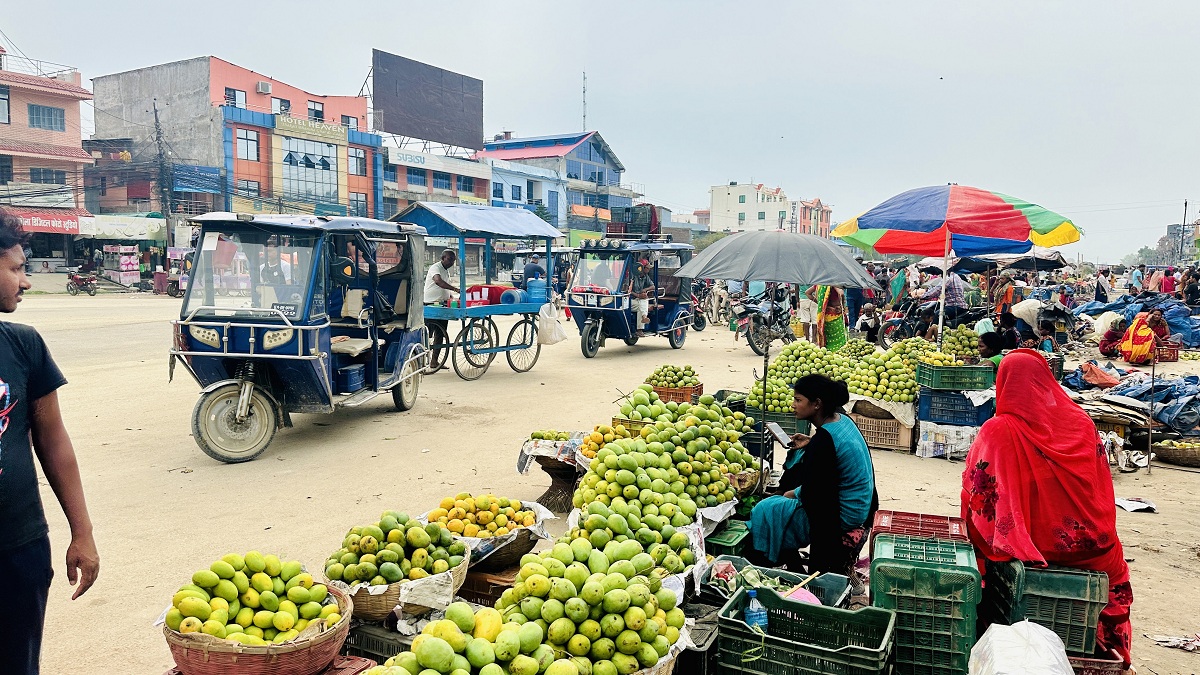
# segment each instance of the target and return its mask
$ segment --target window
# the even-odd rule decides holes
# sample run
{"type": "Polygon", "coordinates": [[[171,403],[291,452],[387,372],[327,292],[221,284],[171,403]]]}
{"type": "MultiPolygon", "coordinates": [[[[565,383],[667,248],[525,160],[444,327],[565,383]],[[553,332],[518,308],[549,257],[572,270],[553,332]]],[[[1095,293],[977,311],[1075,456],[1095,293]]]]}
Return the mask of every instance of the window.
{"type": "Polygon", "coordinates": [[[107,176],[101,176],[100,178],[99,191],[99,195],[103,196],[107,195],[107,176]]]}
{"type": "Polygon", "coordinates": [[[34,128],[56,131],[65,131],[65,109],[33,104],[28,104],[29,127],[34,128]]]}
{"type": "Polygon", "coordinates": [[[367,176],[367,167],[365,150],[361,148],[350,147],[348,150],[348,171],[350,175],[367,176]]]}
{"type": "Polygon", "coordinates": [[[581,178],[582,170],[582,163],[578,161],[568,159],[566,163],[567,171],[567,178],[579,180],[581,178]]]}
{"type": "Polygon", "coordinates": [[[427,186],[427,172],[426,170],[414,167],[407,167],[407,182],[409,186],[416,186],[423,187],[427,186]]]}
{"type": "Polygon", "coordinates": [[[350,202],[349,215],[353,217],[368,217],[368,208],[367,195],[364,193],[350,193],[350,202]]]}
{"type": "Polygon", "coordinates": [[[339,203],[337,160],[337,149],[334,144],[282,136],[283,166],[283,196],[289,199],[312,202],[318,202],[334,204],[339,203]]]}
{"type": "Polygon", "coordinates": [[[260,181],[238,179],[236,182],[236,194],[239,196],[256,198],[261,196],[260,185],[260,181]]]}
{"type": "Polygon", "coordinates": [[[450,190],[452,185],[451,174],[443,172],[433,171],[433,188],[436,189],[450,190]]]}
{"type": "Polygon", "coordinates": [[[260,161],[259,148],[259,133],[256,131],[238,128],[236,131],[236,155],[238,159],[252,161],[256,162],[260,161]]]}
{"type": "Polygon", "coordinates": [[[238,90],[228,87],[224,89],[225,104],[227,105],[245,109],[246,105],[246,91],[238,90]]]}
{"type": "Polygon", "coordinates": [[[6,124],[10,124],[10,89],[6,86],[0,86],[0,123],[6,124]]]}
{"type": "Polygon", "coordinates": [[[308,119],[312,121],[324,122],[324,107],[322,102],[308,101],[308,119]]]}
{"type": "Polygon", "coordinates": [[[738,215],[738,219],[739,223],[744,222],[746,219],[746,214],[743,212],[739,212],[738,215]]]}
{"type": "Polygon", "coordinates": [[[13,157],[5,155],[0,155],[0,185],[7,184],[13,180],[13,157]]]}
{"type": "Polygon", "coordinates": [[[504,200],[504,184],[499,182],[494,182],[492,185],[492,195],[493,199],[504,200]]]}
{"type": "Polygon", "coordinates": [[[765,220],[765,212],[758,212],[758,220],[765,220]]]}
{"type": "Polygon", "coordinates": [[[43,168],[30,168],[30,182],[41,184],[53,184],[66,185],[66,172],[63,170],[59,170],[43,168]]]}
{"type": "Polygon", "coordinates": [[[781,222],[785,220],[786,216],[786,211],[782,210],[778,212],[778,217],[781,222]]]}
{"type": "Polygon", "coordinates": [[[342,125],[350,129],[358,130],[358,118],[356,117],[345,115],[341,115],[341,121],[342,125]]]}
{"type": "Polygon", "coordinates": [[[511,187],[512,201],[520,202],[523,201],[522,196],[522,185],[512,185],[511,187]]]}
{"type": "Polygon", "coordinates": [[[593,182],[599,185],[603,185],[607,184],[606,170],[603,168],[590,166],[589,169],[588,178],[589,182],[593,182]]]}
{"type": "Polygon", "coordinates": [[[398,199],[391,197],[383,197],[383,210],[382,217],[387,218],[399,212],[398,204],[398,199]]]}
{"type": "Polygon", "coordinates": [[[291,105],[290,100],[274,97],[272,97],[272,113],[286,116],[290,114],[291,105]]]}
{"type": "Polygon", "coordinates": [[[396,165],[390,164],[386,164],[384,167],[384,182],[397,182],[397,169],[396,165]]]}
{"type": "Polygon", "coordinates": [[[456,177],[457,191],[472,194],[474,193],[474,178],[469,176],[464,176],[460,175],[456,177]]]}
{"type": "Polygon", "coordinates": [[[746,203],[746,196],[744,195],[739,195],[739,203],[746,203]]]}

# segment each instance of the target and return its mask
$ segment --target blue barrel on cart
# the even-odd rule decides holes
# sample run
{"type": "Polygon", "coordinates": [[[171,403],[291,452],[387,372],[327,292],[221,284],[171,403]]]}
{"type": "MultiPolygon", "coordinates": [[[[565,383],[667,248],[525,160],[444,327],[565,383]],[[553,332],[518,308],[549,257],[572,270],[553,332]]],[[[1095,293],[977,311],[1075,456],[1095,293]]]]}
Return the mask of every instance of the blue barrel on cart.
{"type": "Polygon", "coordinates": [[[528,302],[529,295],[526,291],[519,289],[508,289],[503,292],[500,297],[500,304],[504,305],[519,304],[528,302]]]}
{"type": "Polygon", "coordinates": [[[526,281],[526,289],[528,296],[525,302],[533,302],[544,303],[549,299],[547,280],[538,278],[526,281]]]}

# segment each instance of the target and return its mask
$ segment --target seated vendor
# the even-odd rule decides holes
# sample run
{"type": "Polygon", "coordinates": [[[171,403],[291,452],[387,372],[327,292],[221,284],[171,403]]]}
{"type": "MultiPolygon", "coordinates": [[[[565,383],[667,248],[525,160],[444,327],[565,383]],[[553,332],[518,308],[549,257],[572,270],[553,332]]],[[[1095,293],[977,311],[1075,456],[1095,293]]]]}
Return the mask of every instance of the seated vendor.
{"type": "Polygon", "coordinates": [[[996,413],[981,428],[968,453],[962,478],[961,511],[970,539],[983,558],[997,562],[1018,560],[1034,567],[1058,565],[1108,574],[1108,600],[1099,617],[1096,640],[1099,653],[1115,650],[1129,669],[1131,638],[1130,607],[1133,600],[1129,570],[1117,532],[1113,482],[1106,454],[1098,450],[1099,442],[1093,421],[1062,389],[1041,354],[1023,349],[1005,355],[996,376],[996,413]]]}
{"type": "Polygon", "coordinates": [[[1114,318],[1110,323],[1108,329],[1102,336],[1099,343],[1099,351],[1101,355],[1109,357],[1119,357],[1120,353],[1120,344],[1127,327],[1126,321],[1122,318],[1114,318]]]}
{"type": "Polygon", "coordinates": [[[799,378],[794,386],[793,415],[814,424],[816,431],[810,436],[794,435],[779,488],[784,493],[764,499],[752,509],[751,520],[753,544],[759,560],[773,566],[784,563],[791,567],[799,561],[798,548],[810,547],[809,570],[845,574],[854,578],[852,569],[879,505],[872,460],[861,432],[841,408],[850,400],[846,383],[815,374],[799,378]]]}
{"type": "Polygon", "coordinates": [[[1138,365],[1148,364],[1154,359],[1157,347],[1182,342],[1177,336],[1172,337],[1161,308],[1157,308],[1138,314],[1122,337],[1119,347],[1122,358],[1131,364],[1138,365]]]}
{"type": "Polygon", "coordinates": [[[1002,357],[1004,339],[1000,332],[987,332],[980,335],[978,350],[983,363],[990,363],[994,369],[999,367],[1002,357]]]}

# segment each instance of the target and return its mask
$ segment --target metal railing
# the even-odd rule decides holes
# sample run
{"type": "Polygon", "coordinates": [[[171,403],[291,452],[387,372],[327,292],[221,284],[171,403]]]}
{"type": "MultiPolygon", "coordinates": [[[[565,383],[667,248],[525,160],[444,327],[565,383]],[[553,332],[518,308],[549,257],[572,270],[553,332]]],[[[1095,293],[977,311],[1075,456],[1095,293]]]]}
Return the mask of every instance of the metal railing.
{"type": "Polygon", "coordinates": [[[33,59],[8,53],[0,57],[0,69],[12,72],[53,78],[65,74],[77,73],[78,69],[74,67],[47,61],[33,59]]]}

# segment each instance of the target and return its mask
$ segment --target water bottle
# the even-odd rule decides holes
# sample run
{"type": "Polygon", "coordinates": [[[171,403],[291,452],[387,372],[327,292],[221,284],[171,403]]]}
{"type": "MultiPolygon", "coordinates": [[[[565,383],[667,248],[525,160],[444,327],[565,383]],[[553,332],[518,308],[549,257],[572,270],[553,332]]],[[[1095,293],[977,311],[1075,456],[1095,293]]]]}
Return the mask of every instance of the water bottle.
{"type": "Polygon", "coordinates": [[[757,593],[755,589],[748,590],[749,603],[748,607],[744,610],[744,619],[748,626],[753,630],[757,628],[767,632],[768,618],[767,610],[757,598],[757,593]]]}

